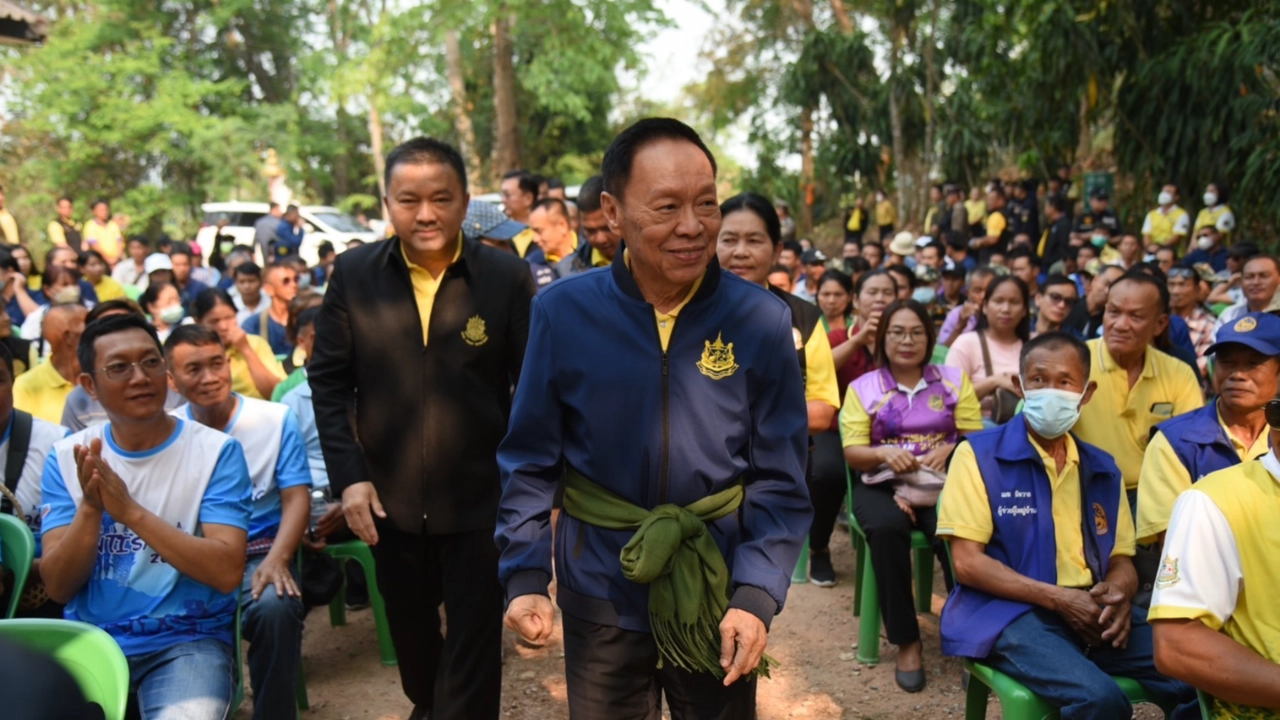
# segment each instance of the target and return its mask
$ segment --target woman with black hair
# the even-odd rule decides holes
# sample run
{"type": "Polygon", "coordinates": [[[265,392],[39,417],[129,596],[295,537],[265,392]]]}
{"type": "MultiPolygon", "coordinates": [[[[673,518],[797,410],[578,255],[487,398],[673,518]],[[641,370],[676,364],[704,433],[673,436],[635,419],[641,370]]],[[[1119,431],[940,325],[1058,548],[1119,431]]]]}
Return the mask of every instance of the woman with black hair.
{"type": "Polygon", "coordinates": [[[946,365],[962,370],[971,379],[977,397],[982,400],[982,416],[990,425],[1001,424],[1012,417],[1018,404],[1013,378],[1019,373],[1019,358],[1023,344],[1030,340],[1029,289],[1022,280],[1012,275],[1003,275],[994,280],[987,290],[975,331],[963,333],[953,344],[946,358],[946,365]]]}
{"type": "Polygon", "coordinates": [[[216,331],[226,348],[232,374],[232,390],[245,396],[260,399],[269,399],[278,383],[286,377],[284,371],[267,341],[257,335],[247,334],[236,322],[237,309],[234,302],[226,292],[215,288],[208,288],[198,293],[192,304],[192,315],[195,321],[216,331]]]}
{"type": "MultiPolygon", "coordinates": [[[[936,504],[949,456],[960,436],[982,428],[980,406],[966,375],[955,368],[930,364],[937,335],[925,307],[915,300],[896,301],[886,308],[876,334],[875,354],[878,369],[857,379],[848,388],[840,419],[845,458],[851,468],[861,471],[853,490],[852,508],[868,543],[868,553],[876,576],[878,597],[889,642],[899,647],[895,677],[898,685],[907,692],[919,692],[925,685],[921,642],[912,591],[911,532],[920,529],[932,542],[937,522],[936,504]]],[[[934,543],[940,557],[941,545],[934,543]]]]}

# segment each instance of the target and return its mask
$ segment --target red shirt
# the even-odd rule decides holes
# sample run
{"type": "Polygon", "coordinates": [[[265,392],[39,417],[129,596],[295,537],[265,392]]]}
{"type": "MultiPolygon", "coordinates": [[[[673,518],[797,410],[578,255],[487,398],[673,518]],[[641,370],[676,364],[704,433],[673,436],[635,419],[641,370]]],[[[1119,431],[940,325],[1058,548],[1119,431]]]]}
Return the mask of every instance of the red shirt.
{"type": "MultiPolygon", "coordinates": [[[[842,402],[849,384],[866,373],[875,369],[874,359],[869,349],[863,347],[852,354],[848,361],[836,368],[837,380],[840,396],[842,402]]],[[[846,342],[850,336],[850,329],[829,329],[827,333],[832,349],[846,342]]],[[[839,412],[832,419],[831,430],[839,432],[839,412]]],[[[822,323],[825,329],[829,326],[824,316],[822,323]]],[[[851,332],[856,335],[858,329],[855,325],[851,332]]],[[[850,321],[847,317],[846,324],[850,321]]]]}

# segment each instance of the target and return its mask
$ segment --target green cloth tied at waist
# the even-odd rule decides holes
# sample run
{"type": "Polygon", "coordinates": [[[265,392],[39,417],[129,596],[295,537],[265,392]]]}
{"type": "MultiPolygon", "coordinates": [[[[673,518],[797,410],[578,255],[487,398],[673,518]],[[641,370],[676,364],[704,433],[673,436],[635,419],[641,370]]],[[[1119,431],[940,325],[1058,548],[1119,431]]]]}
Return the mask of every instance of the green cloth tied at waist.
{"type": "MultiPolygon", "coordinates": [[[[745,493],[741,480],[727,489],[683,507],[668,503],[647,511],[601,486],[569,467],[565,473],[564,511],[577,520],[608,530],[637,530],[619,554],[624,578],[649,587],[648,609],[650,623],[662,664],[667,662],[686,671],[710,673],[721,678],[726,674],[720,664],[721,638],[719,626],[730,605],[730,577],[724,557],[705,524],[735,512],[741,504],[745,493]]],[[[767,677],[776,661],[765,655],[753,673],[767,677]]]]}

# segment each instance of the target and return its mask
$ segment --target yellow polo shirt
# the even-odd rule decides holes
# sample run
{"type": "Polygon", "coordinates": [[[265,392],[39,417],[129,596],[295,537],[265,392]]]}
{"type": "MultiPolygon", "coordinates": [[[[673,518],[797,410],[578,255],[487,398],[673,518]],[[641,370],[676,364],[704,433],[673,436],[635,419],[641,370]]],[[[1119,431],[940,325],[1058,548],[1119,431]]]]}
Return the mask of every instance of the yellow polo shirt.
{"type": "MultiPolygon", "coordinates": [[[[1152,542],[1159,534],[1167,530],[1173,508],[1178,496],[1200,478],[1192,478],[1188,470],[1179,460],[1163,431],[1157,431],[1146,450],[1141,470],[1137,517],[1138,536],[1144,542],[1152,542]]],[[[1223,421],[1219,411],[1216,418],[1242,462],[1248,462],[1264,455],[1270,451],[1269,441],[1270,428],[1265,429],[1249,448],[1231,433],[1223,421]]]]}
{"type": "Polygon", "coordinates": [[[12,245],[16,245],[20,243],[20,239],[18,227],[15,219],[8,209],[0,209],[0,238],[6,243],[12,245]]]}
{"type": "Polygon", "coordinates": [[[109,264],[114,264],[118,259],[121,253],[122,241],[122,234],[119,228],[113,221],[109,221],[105,224],[101,224],[94,218],[86,222],[82,230],[83,242],[85,247],[95,249],[102,254],[109,264]]]}
{"type": "MultiPolygon", "coordinates": [[[[248,367],[248,362],[235,347],[230,347],[227,351],[232,377],[232,390],[244,396],[259,399],[270,399],[262,396],[254,383],[248,367]]],[[[280,380],[285,379],[286,375],[280,363],[277,359],[267,340],[255,334],[246,334],[247,340],[254,353],[271,372],[280,380]]]]}
{"type": "Polygon", "coordinates": [[[52,363],[47,360],[15,378],[13,386],[13,406],[36,417],[60,426],[66,399],[74,386],[72,382],[62,377],[52,363]]]}
{"type": "MultiPolygon", "coordinates": [[[[1084,556],[1083,522],[1078,447],[1070,435],[1066,435],[1066,460],[1062,472],[1058,472],[1054,459],[1028,434],[1027,439],[1039,454],[1049,479],[1052,495],[1051,502],[1056,552],[1057,584],[1066,587],[1083,587],[1092,585],[1093,581],[1084,556]]],[[[937,534],[974,541],[985,545],[990,542],[994,529],[989,498],[972,446],[963,442],[957,447],[950,464],[943,494],[939,502],[937,534]]],[[[1112,556],[1133,556],[1135,552],[1135,532],[1126,492],[1121,487],[1117,517],[1114,522],[1116,533],[1112,556]]]]}
{"type": "Polygon", "coordinates": [[[534,242],[536,236],[532,228],[527,228],[516,235],[512,240],[516,248],[518,255],[522,258],[526,257],[530,247],[534,242]]]}
{"type": "Polygon", "coordinates": [[[592,267],[596,268],[603,267],[610,265],[612,261],[604,256],[602,254],[598,249],[593,248],[591,252],[591,259],[592,267]]]}
{"type": "Polygon", "coordinates": [[[840,398],[832,351],[827,335],[820,326],[814,329],[805,345],[806,383],[806,400],[823,402],[838,410],[840,406],[840,398]]]}
{"type": "MultiPolygon", "coordinates": [[[[683,300],[675,307],[667,313],[661,313],[655,308],[655,322],[659,334],[661,347],[664,353],[667,351],[676,320],[680,311],[689,303],[700,287],[705,276],[705,272],[696,280],[683,300]]],[[[629,270],[630,267],[629,253],[624,249],[623,261],[629,270]]]]}
{"type": "Polygon", "coordinates": [[[1096,446],[1112,455],[1124,478],[1126,489],[1136,489],[1152,428],[1160,422],[1203,406],[1203,396],[1192,369],[1181,361],[1152,347],[1146,350],[1142,372],[1137,382],[1130,389],[1127,371],[1115,364],[1102,337],[1087,342],[1092,355],[1090,379],[1099,385],[1091,401],[1085,405],[1073,430],[1079,439],[1096,446]]]}
{"type": "MultiPolygon", "coordinates": [[[[413,263],[406,255],[402,242],[401,247],[403,257],[409,268],[411,280],[422,327],[422,335],[423,345],[427,346],[430,320],[435,298],[441,284],[445,271],[442,271],[438,277],[433,277],[428,270],[413,263]]],[[[456,252],[451,264],[457,262],[461,255],[464,240],[459,236],[456,252]]]]}

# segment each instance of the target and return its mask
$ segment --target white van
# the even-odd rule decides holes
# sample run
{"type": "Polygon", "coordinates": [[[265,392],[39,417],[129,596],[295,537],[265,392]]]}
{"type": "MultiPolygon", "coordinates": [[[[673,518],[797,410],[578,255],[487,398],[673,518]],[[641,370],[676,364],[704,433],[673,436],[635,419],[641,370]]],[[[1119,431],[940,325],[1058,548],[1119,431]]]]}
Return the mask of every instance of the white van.
{"type": "MultiPolygon", "coordinates": [[[[382,235],[361,224],[352,216],[333,207],[323,206],[299,206],[299,212],[304,224],[304,235],[300,256],[311,266],[318,264],[318,246],[325,241],[331,242],[339,254],[345,250],[349,241],[356,239],[368,243],[383,239],[382,235]]],[[[254,223],[269,212],[269,202],[233,202],[205,203],[201,207],[205,217],[195,239],[207,259],[211,256],[217,231],[216,225],[220,219],[226,218],[228,223],[222,232],[235,238],[235,243],[254,249],[254,223]]],[[[260,264],[264,259],[255,251],[255,257],[260,264]]]]}

